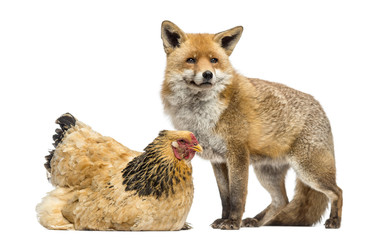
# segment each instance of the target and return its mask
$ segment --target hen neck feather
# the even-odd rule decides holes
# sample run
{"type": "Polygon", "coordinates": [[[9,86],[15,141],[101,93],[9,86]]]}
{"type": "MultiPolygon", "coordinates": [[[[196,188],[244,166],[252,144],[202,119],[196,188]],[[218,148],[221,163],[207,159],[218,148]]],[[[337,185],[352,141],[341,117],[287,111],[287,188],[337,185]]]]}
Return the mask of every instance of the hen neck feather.
{"type": "MultiPolygon", "coordinates": [[[[171,194],[175,194],[175,186],[187,178],[181,174],[182,170],[180,164],[178,164],[178,160],[174,159],[174,156],[169,156],[161,149],[165,148],[165,142],[161,141],[157,141],[150,144],[145,148],[145,152],[135,158],[127,164],[126,168],[122,170],[123,185],[126,185],[125,191],[134,191],[134,194],[140,197],[145,196],[153,196],[158,198],[164,195],[167,197],[171,194]]],[[[191,171],[187,171],[184,169],[185,174],[191,176],[191,171]]]]}

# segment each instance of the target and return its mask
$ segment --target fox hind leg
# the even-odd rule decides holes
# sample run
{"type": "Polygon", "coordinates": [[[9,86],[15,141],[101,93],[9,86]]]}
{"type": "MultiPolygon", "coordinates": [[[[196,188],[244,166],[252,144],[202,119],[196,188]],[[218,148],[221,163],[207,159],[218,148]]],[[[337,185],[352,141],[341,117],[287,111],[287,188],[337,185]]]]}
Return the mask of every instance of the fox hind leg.
{"type": "Polygon", "coordinates": [[[307,158],[302,153],[294,156],[299,159],[291,164],[301,181],[315,190],[324,194],[327,196],[331,203],[330,217],[325,223],[325,228],[339,228],[341,221],[343,200],[342,191],[336,184],[336,177],[335,160],[332,152],[326,149],[312,149],[310,154],[307,154],[307,158]]]}
{"type": "Polygon", "coordinates": [[[242,221],[242,227],[256,227],[264,225],[268,221],[278,212],[285,206],[288,204],[288,198],[286,193],[285,184],[285,177],[289,167],[287,163],[271,165],[266,163],[260,164],[257,162],[253,164],[255,173],[259,181],[264,188],[270,193],[272,200],[271,204],[265,209],[253,218],[247,218],[242,221]]]}
{"type": "Polygon", "coordinates": [[[342,207],[343,203],[342,190],[337,186],[333,186],[333,190],[327,190],[329,199],[330,197],[331,205],[331,210],[329,219],[326,220],[325,225],[326,228],[339,228],[340,226],[342,214],[342,207]]]}

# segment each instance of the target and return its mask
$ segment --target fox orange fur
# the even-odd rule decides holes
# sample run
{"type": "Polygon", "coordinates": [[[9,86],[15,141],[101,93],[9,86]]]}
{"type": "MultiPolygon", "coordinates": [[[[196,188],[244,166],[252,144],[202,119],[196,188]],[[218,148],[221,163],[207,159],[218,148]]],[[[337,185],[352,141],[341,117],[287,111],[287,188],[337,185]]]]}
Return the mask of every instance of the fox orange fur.
{"type": "Polygon", "coordinates": [[[187,34],[170,21],[163,21],[161,29],[161,35],[167,58],[167,65],[161,94],[166,112],[177,129],[191,131],[196,135],[204,150],[200,156],[211,161],[219,190],[223,209],[221,218],[214,221],[211,227],[223,229],[237,229],[241,226],[252,227],[267,225],[279,225],[310,226],[319,221],[331,200],[331,209],[330,216],[325,223],[325,228],[340,228],[342,212],[342,190],[336,185],[336,173],[333,140],[330,124],[320,104],[312,96],[281,84],[245,77],[236,72],[229,61],[229,57],[241,36],[243,30],[241,26],[215,34],[187,34]],[[251,163],[259,181],[272,197],[271,204],[253,218],[242,219],[247,193],[248,169],[251,163]],[[294,198],[289,203],[285,188],[285,176],[290,166],[296,171],[297,178],[294,198]]]}
{"type": "Polygon", "coordinates": [[[39,222],[48,229],[105,230],[178,230],[189,227],[185,222],[193,200],[193,189],[191,161],[196,151],[201,151],[201,147],[192,133],[185,131],[161,131],[158,137],[146,147],[144,153],[131,150],[109,137],[102,136],[83,123],[77,120],[70,114],[64,114],[56,121],[62,128],[56,130],[54,149],[47,157],[46,167],[51,177],[51,183],[56,187],[42,201],[36,208],[38,215],[39,222]]]}

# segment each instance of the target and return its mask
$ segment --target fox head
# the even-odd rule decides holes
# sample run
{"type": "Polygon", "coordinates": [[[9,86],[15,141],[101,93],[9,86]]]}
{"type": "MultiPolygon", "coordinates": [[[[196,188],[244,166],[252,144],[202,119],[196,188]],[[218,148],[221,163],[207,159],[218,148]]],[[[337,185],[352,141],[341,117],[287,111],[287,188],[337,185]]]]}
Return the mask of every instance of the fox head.
{"type": "Polygon", "coordinates": [[[191,93],[205,95],[205,92],[217,92],[222,90],[229,83],[234,70],[229,61],[229,57],[234,49],[242,34],[243,28],[240,26],[215,34],[186,34],[177,26],[169,21],[163,21],[161,29],[161,37],[163,41],[163,45],[167,56],[167,65],[165,73],[165,78],[163,91],[188,91],[191,93]]]}

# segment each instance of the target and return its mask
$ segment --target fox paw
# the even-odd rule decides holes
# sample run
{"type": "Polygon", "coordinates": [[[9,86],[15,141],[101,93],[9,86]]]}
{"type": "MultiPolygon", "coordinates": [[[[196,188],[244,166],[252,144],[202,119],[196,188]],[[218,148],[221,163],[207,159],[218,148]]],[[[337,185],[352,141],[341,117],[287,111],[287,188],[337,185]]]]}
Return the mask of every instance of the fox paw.
{"type": "Polygon", "coordinates": [[[259,227],[260,225],[258,220],[254,218],[246,218],[242,220],[241,227],[259,227]]]}
{"type": "Polygon", "coordinates": [[[338,218],[330,218],[326,220],[325,224],[325,228],[330,228],[335,229],[340,228],[340,219],[338,218]]]}
{"type": "Polygon", "coordinates": [[[228,230],[238,230],[240,227],[240,221],[236,220],[226,219],[216,219],[211,225],[211,227],[215,229],[228,230]]]}

